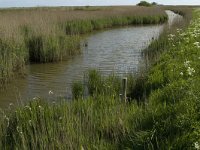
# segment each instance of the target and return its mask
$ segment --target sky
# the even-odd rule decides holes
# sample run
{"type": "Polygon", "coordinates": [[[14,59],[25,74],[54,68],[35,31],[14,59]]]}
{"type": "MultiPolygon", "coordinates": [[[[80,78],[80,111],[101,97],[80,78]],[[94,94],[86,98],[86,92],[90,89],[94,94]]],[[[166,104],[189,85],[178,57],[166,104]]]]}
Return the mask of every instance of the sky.
{"type": "MultiPolygon", "coordinates": [[[[140,0],[0,0],[0,7],[25,7],[44,6],[84,6],[88,5],[92,6],[107,5],[133,5],[137,4],[140,0]]],[[[160,4],[171,5],[200,5],[200,0],[161,0],[154,0],[156,2],[160,4]]],[[[149,2],[153,2],[153,0],[147,0],[149,2]]]]}

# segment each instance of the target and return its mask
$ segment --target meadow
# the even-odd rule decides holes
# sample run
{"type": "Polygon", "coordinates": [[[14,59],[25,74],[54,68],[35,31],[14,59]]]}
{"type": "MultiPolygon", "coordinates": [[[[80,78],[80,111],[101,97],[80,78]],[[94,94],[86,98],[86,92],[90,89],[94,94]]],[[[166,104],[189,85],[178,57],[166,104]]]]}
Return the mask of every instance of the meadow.
{"type": "Polygon", "coordinates": [[[1,111],[0,128],[0,147],[3,149],[149,149],[200,149],[200,128],[199,123],[200,91],[199,87],[200,83],[200,40],[200,10],[196,8],[193,12],[193,18],[187,18],[185,26],[178,26],[169,32],[164,32],[159,39],[155,41],[150,45],[148,50],[153,52],[148,54],[146,49],[144,52],[145,56],[151,59],[147,72],[137,78],[131,74],[128,79],[128,96],[131,100],[127,103],[121,101],[119,94],[121,89],[121,81],[117,76],[113,75],[106,77],[102,76],[98,71],[92,70],[88,72],[87,87],[90,95],[87,99],[83,97],[84,90],[82,81],[73,83],[73,93],[74,97],[73,101],[67,102],[61,98],[52,102],[48,102],[37,97],[32,101],[24,106],[18,106],[17,108],[11,104],[7,110],[1,111]]]}
{"type": "Polygon", "coordinates": [[[167,22],[167,16],[163,9],[158,7],[147,8],[139,7],[61,7],[59,8],[25,8],[21,9],[17,8],[7,9],[1,9],[0,12],[0,83],[1,88],[6,82],[18,75],[25,75],[26,71],[26,65],[33,63],[45,63],[66,60],[70,57],[81,53],[80,49],[81,45],[80,42],[83,37],[82,35],[89,33],[95,30],[99,30],[107,28],[130,25],[143,24],[155,24],[167,22]]]}

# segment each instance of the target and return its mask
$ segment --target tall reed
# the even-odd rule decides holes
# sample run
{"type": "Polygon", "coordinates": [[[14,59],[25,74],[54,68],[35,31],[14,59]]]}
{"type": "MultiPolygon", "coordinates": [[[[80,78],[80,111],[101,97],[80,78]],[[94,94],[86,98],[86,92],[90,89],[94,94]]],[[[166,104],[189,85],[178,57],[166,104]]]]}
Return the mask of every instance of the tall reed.
{"type": "Polygon", "coordinates": [[[18,69],[19,73],[23,73],[26,64],[31,63],[44,63],[65,60],[69,57],[80,53],[80,46],[81,34],[87,33],[92,31],[110,27],[134,24],[143,24],[162,23],[167,20],[167,16],[162,8],[150,8],[128,7],[83,7],[83,9],[78,9],[75,7],[62,7],[58,8],[47,8],[13,9],[0,9],[0,34],[1,38],[0,43],[1,71],[0,78],[2,83],[10,79],[18,69]]]}

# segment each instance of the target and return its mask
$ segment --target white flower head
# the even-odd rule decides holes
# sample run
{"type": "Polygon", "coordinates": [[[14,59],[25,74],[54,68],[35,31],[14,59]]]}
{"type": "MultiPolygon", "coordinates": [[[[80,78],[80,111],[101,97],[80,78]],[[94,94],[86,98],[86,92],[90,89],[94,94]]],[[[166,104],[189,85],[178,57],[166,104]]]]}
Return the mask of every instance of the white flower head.
{"type": "Polygon", "coordinates": [[[40,111],[44,111],[46,109],[40,105],[38,107],[40,111]]]}
{"type": "Polygon", "coordinates": [[[195,72],[194,68],[188,67],[187,71],[188,73],[188,75],[192,76],[194,74],[192,73],[196,73],[195,72]]]}
{"type": "Polygon", "coordinates": [[[184,63],[185,68],[186,67],[189,67],[190,63],[190,61],[186,60],[184,63]]]}
{"type": "Polygon", "coordinates": [[[169,34],[169,38],[170,37],[172,38],[176,36],[172,34],[169,34]]]}
{"type": "Polygon", "coordinates": [[[195,149],[199,150],[200,148],[199,143],[197,142],[194,143],[195,149]]]}
{"type": "Polygon", "coordinates": [[[198,48],[200,48],[200,43],[199,42],[195,42],[194,45],[198,48]]]}
{"type": "Polygon", "coordinates": [[[53,95],[54,94],[52,90],[50,90],[49,93],[49,95],[53,95]]]}
{"type": "Polygon", "coordinates": [[[180,75],[183,76],[184,75],[183,72],[180,72],[180,75]]]}
{"type": "Polygon", "coordinates": [[[35,97],[34,96],[33,100],[37,100],[39,98],[35,97]]]}
{"type": "Polygon", "coordinates": [[[30,110],[31,112],[31,107],[29,106],[25,106],[25,108],[30,110]]]}
{"type": "Polygon", "coordinates": [[[170,34],[168,36],[168,40],[171,40],[172,41],[175,36],[176,35],[170,34]]]}

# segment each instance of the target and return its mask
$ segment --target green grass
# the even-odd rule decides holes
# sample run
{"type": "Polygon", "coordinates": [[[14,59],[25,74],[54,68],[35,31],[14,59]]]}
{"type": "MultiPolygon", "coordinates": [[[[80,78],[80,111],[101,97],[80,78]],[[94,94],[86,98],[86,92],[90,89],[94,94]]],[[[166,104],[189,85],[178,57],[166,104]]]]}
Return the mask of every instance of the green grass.
{"type": "Polygon", "coordinates": [[[8,110],[2,111],[0,119],[0,145],[1,149],[142,149],[150,150],[159,149],[199,149],[200,140],[200,87],[200,40],[200,9],[193,12],[193,19],[190,23],[187,29],[180,29],[176,30],[176,36],[170,35],[165,40],[170,41],[162,48],[167,48],[160,52],[143,81],[143,74],[136,79],[132,75],[128,79],[128,93],[132,92],[135,87],[139,90],[149,91],[148,93],[140,92],[145,95],[146,101],[138,105],[135,99],[126,104],[120,100],[119,95],[121,87],[120,83],[120,79],[113,75],[106,77],[101,76],[98,71],[91,70],[88,74],[87,85],[90,95],[87,99],[82,99],[82,82],[75,83],[73,86],[74,100],[70,101],[59,99],[55,102],[49,102],[36,98],[25,106],[18,106],[15,110],[13,105],[9,106],[8,110]]]}
{"type": "Polygon", "coordinates": [[[0,24],[0,57],[1,59],[0,64],[1,68],[0,73],[0,86],[12,79],[18,72],[21,74],[25,74],[25,68],[26,64],[35,63],[45,63],[66,60],[70,57],[81,53],[81,49],[80,42],[83,37],[82,34],[84,34],[97,30],[119,26],[138,24],[155,24],[167,22],[167,16],[162,8],[150,8],[128,7],[85,7],[81,10],[75,8],[77,7],[61,7],[59,8],[41,8],[19,9],[0,9],[0,20],[4,20],[0,24]]]}
{"type": "Polygon", "coordinates": [[[26,41],[26,45],[28,49],[29,57],[29,62],[34,63],[41,63],[54,62],[58,61],[65,60],[69,57],[80,53],[80,40],[81,40],[79,36],[68,36],[64,35],[60,36],[56,35],[51,35],[53,36],[32,36],[26,41]]]}
{"type": "Polygon", "coordinates": [[[70,21],[66,23],[66,34],[74,35],[75,34],[83,34],[91,32],[94,30],[100,30],[106,28],[117,27],[122,26],[133,25],[152,24],[160,24],[166,22],[168,18],[166,15],[157,15],[153,16],[149,15],[143,16],[130,16],[126,15],[128,16],[118,17],[110,17],[98,19],[87,20],[83,20],[77,21],[78,20],[72,21],[70,21]]]}
{"type": "Polygon", "coordinates": [[[2,88],[3,85],[7,82],[14,76],[14,72],[17,73],[24,74],[25,68],[25,64],[28,53],[25,50],[25,45],[23,42],[19,41],[16,42],[14,39],[1,39],[0,37],[0,87],[2,88]]]}

